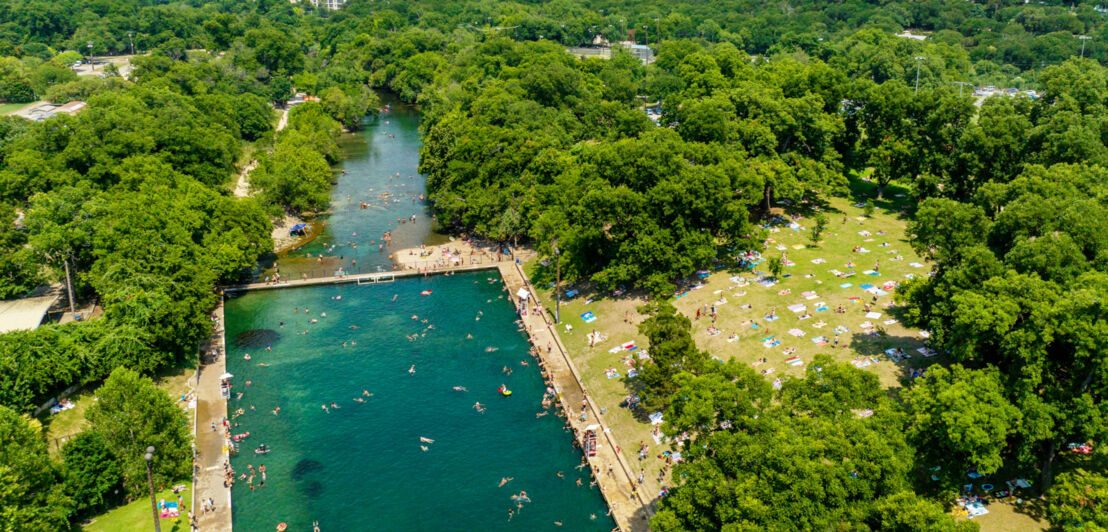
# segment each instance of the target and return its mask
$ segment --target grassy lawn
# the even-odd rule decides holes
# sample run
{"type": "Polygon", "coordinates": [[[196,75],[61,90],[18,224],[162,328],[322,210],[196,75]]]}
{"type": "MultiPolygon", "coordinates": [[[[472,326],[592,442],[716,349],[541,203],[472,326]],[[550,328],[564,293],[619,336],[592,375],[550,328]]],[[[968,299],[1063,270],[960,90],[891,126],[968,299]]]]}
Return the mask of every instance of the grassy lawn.
{"type": "MultiPolygon", "coordinates": [[[[141,498],[128,504],[121,506],[91,520],[91,523],[81,526],[80,530],[84,532],[147,532],[153,529],[152,523],[153,519],[151,504],[148,498],[141,498]]],[[[163,532],[184,532],[189,529],[188,525],[187,510],[182,510],[180,520],[161,519],[161,528],[163,532]]],[[[177,496],[167,489],[157,494],[158,500],[177,501],[177,496]]],[[[184,498],[184,504],[187,509],[191,504],[191,492],[187,491],[182,494],[184,498]]]]}
{"type": "Polygon", "coordinates": [[[0,116],[2,116],[20,109],[29,104],[19,103],[0,103],[0,116]]]}
{"type": "MultiPolygon", "coordinates": [[[[904,385],[914,369],[945,362],[943,355],[924,357],[920,351],[927,341],[919,330],[906,327],[898,321],[902,312],[892,303],[895,290],[891,284],[876,298],[860,286],[868,283],[880,289],[888,283],[902,283],[912,276],[926,276],[931,268],[910,247],[904,235],[907,221],[900,213],[906,198],[905,191],[890,187],[871,218],[865,218],[856,198],[876,196],[870,183],[856,179],[853,185],[854,199],[834,198],[820,209],[830,221],[819,246],[812,246],[809,237],[815,214],[810,208],[789,211],[798,217],[771,228],[763,259],[785,256],[793,265],[785,268],[787,276],[768,288],[754,280],[768,275],[765,262],[748,271],[717,269],[672,301],[677,310],[693,320],[693,336],[699,347],[720,360],[736,360],[749,364],[773,382],[801,376],[815,355],[827,354],[842,362],[851,362],[878,375],[883,386],[891,391],[904,385]],[[895,362],[885,350],[901,348],[910,358],[895,362]],[[703,309],[716,309],[718,334],[709,335],[712,318],[703,309]],[[865,305],[881,316],[866,315],[865,305]],[[853,276],[841,277],[829,270],[833,270],[853,276]],[[804,305],[796,313],[787,307],[804,305]],[[777,320],[765,319],[773,310],[777,320]],[[827,344],[812,341],[823,336],[827,344]],[[877,269],[879,276],[863,273],[877,269]],[[860,246],[869,253],[853,251],[860,246]]],[[[655,457],[670,446],[655,441],[644,412],[633,412],[618,405],[632,392],[627,375],[631,356],[640,351],[609,351],[631,340],[646,350],[646,338],[638,333],[637,326],[645,317],[635,309],[646,302],[641,293],[617,297],[593,292],[587,285],[577,286],[580,294],[561,305],[561,320],[573,329],[558,328],[590,394],[604,410],[605,421],[615,433],[629,463],[637,463],[639,442],[648,444],[650,457],[637,465],[646,470],[647,493],[658,493],[661,486],[656,480],[663,462],[655,457]],[[607,338],[590,349],[586,335],[594,331],[607,338]],[[587,325],[580,314],[590,311],[598,318],[587,325]],[[605,370],[615,370],[620,377],[607,378],[605,370]]],[[[1005,526],[988,526],[987,530],[1037,530],[1042,527],[1034,518],[1001,508],[989,523],[1003,519],[1005,526]]],[[[555,309],[551,291],[540,293],[545,309],[555,309]]]]}
{"type": "MultiPolygon", "coordinates": [[[[99,382],[74,393],[68,398],[76,404],[74,408],[53,415],[46,411],[40,417],[51,452],[58,452],[68,439],[82,431],[87,427],[85,412],[95,399],[94,392],[99,382]]],[[[195,374],[195,361],[180,366],[159,371],[154,381],[184,408],[185,403],[179,401],[180,397],[187,394],[191,389],[189,381],[195,374]]],[[[187,412],[191,423],[195,411],[190,408],[187,412]]]]}

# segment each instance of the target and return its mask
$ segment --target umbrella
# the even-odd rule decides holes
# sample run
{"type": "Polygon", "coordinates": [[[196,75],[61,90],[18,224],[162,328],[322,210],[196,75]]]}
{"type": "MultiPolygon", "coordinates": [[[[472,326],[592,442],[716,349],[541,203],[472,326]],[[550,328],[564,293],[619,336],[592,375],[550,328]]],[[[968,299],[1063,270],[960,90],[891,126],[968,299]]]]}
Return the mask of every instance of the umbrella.
{"type": "Polygon", "coordinates": [[[530,295],[528,291],[524,288],[520,288],[516,295],[520,298],[523,299],[528,299],[530,295]]]}
{"type": "Polygon", "coordinates": [[[230,379],[234,377],[234,375],[228,372],[223,373],[219,379],[224,380],[230,379]]]}

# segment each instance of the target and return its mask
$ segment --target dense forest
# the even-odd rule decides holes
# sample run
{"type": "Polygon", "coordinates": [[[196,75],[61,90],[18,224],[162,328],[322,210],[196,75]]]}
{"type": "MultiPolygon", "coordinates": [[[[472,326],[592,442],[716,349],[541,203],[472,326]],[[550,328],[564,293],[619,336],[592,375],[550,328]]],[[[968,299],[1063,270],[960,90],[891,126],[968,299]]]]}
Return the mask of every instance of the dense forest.
{"type": "MultiPolygon", "coordinates": [[[[963,472],[1019,471],[1038,477],[1052,524],[1067,530],[1107,529],[1108,396],[1108,242],[1102,221],[1108,218],[1108,21],[1096,2],[949,1],[566,1],[545,2],[355,0],[336,13],[279,0],[251,3],[53,2],[0,0],[0,103],[86,101],[88,110],[39,122],[0,116],[0,298],[18,298],[71,274],[76,298],[102,304],[103,318],[0,335],[0,472],[0,520],[4,530],[59,530],[142,492],[140,448],[188,441],[176,408],[143,376],[196,356],[196,344],[210,334],[218,285],[250,277],[259,257],[272,250],[272,216],[326,209],[338,134],[375,111],[378,89],[420,105],[423,115],[421,164],[438,220],[451,230],[561,253],[562,276],[608,289],[640,289],[658,301],[643,328],[655,362],[641,368],[653,405],[667,412],[666,432],[692,434],[695,443],[651,525],[658,530],[963,530],[976,526],[948,515],[963,472]],[[909,240],[935,269],[900,293],[912,323],[933,331],[932,344],[956,360],[887,395],[869,373],[824,359],[778,391],[748,367],[714,363],[691,342],[689,321],[662,302],[683,278],[762,247],[764,218],[778,205],[842,195],[863,172],[877,182],[879,195],[894,182],[911,195],[909,240]],[[74,383],[99,387],[100,403],[87,414],[91,428],[53,457],[26,412],[74,383]],[[595,38],[649,44],[657,60],[647,64],[616,47],[610,59],[576,59],[565,46],[591,46],[595,38]],[[78,76],[69,66],[86,58],[136,52],[127,78],[106,66],[102,76],[78,76]],[[1036,96],[977,98],[955,82],[1037,90],[1036,96]],[[246,153],[259,154],[250,198],[231,194],[246,153]],[[274,134],[277,112],[296,90],[321,98],[291,111],[288,128],[274,134]],[[1092,442],[1094,453],[1062,470],[1055,464],[1069,442],[1092,442]],[[121,418],[142,426],[138,434],[123,440],[121,418]],[[987,430],[965,430],[967,419],[988,419],[987,430]],[[662,110],[656,124],[643,110],[648,106],[662,110]],[[894,36],[908,29],[926,40],[894,36]]],[[[159,460],[159,483],[188,476],[188,456],[159,460]]]]}

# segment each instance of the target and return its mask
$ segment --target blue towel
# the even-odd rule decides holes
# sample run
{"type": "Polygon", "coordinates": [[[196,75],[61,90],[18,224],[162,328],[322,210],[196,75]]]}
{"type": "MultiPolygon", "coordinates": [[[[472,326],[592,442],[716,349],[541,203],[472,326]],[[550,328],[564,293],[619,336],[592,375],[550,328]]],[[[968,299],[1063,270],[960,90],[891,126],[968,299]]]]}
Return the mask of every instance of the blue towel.
{"type": "Polygon", "coordinates": [[[873,288],[874,285],[868,283],[864,283],[866,284],[859,285],[859,289],[860,288],[864,290],[867,290],[871,288],[873,288]]]}
{"type": "Polygon", "coordinates": [[[840,285],[840,288],[848,288],[852,286],[853,286],[852,283],[844,283],[840,285]]]}

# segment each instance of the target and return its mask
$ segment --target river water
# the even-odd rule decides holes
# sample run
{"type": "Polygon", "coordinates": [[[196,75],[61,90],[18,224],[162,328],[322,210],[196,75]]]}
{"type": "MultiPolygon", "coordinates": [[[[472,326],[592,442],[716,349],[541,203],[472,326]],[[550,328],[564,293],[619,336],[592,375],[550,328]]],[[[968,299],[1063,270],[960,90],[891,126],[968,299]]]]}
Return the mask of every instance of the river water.
{"type": "MultiPolygon", "coordinates": [[[[308,531],[316,520],[323,531],[498,530],[609,530],[613,527],[598,489],[589,487],[588,471],[575,468],[582,460],[557,416],[536,417],[545,387],[495,270],[453,276],[409,279],[374,285],[351,284],[250,292],[226,300],[227,366],[240,397],[229,400],[230,414],[241,408],[233,433],[249,433],[230,462],[238,474],[266,465],[266,480],[238,481],[233,488],[233,523],[239,531],[269,531],[283,521],[290,531],[308,531]],[[252,452],[263,443],[273,450],[264,456],[252,452]],[[503,383],[514,392],[505,398],[496,389],[503,383]],[[523,490],[531,502],[511,499],[523,490]],[[484,413],[472,408],[477,401],[485,407],[484,413]]],[[[372,121],[358,139],[347,140],[346,176],[340,176],[326,233],[291,256],[313,256],[335,244],[337,253],[344,242],[358,241],[358,265],[385,265],[368,247],[384,231],[394,227],[394,246],[418,245],[431,228],[425,205],[408,201],[361,210],[356,194],[371,195],[385,185],[398,194],[421,194],[424,184],[414,173],[418,154],[417,114],[394,105],[395,112],[372,121]],[[395,223],[400,210],[417,212],[415,225],[395,223]]]]}

